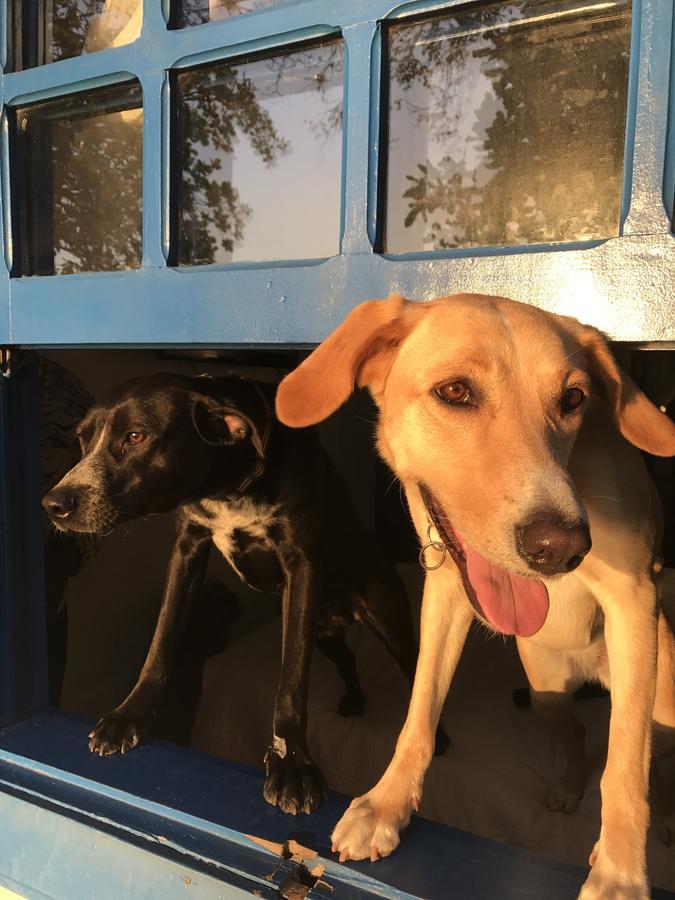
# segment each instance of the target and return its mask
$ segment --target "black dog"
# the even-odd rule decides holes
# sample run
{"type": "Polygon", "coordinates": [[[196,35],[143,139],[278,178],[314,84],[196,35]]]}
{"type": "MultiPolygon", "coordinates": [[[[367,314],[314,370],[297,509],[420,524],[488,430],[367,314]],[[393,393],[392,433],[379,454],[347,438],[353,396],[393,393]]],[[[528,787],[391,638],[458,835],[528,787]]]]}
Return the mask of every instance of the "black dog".
{"type": "Polygon", "coordinates": [[[160,615],[150,649],[136,686],[120,706],[102,718],[90,734],[90,751],[105,755],[134,748],[147,730],[167,680],[171,660],[190,601],[200,589],[212,540],[242,580],[259,590],[282,595],[282,668],[274,710],[272,743],[266,755],[265,800],[287,812],[309,811],[326,796],[324,779],[309,755],[305,735],[309,664],[314,637],[341,674],[348,691],[341,701],[341,713],[361,713],[363,700],[353,656],[344,639],[344,627],[358,617],[382,640],[412,682],[417,653],[408,601],[401,582],[356,520],[344,485],[312,430],[290,430],[273,418],[275,388],[236,377],[214,378],[160,374],[127,382],[90,410],[78,429],[83,458],[42,501],[57,529],[100,533],[134,517],[176,509],[177,534],[168,567],[160,615]]]}

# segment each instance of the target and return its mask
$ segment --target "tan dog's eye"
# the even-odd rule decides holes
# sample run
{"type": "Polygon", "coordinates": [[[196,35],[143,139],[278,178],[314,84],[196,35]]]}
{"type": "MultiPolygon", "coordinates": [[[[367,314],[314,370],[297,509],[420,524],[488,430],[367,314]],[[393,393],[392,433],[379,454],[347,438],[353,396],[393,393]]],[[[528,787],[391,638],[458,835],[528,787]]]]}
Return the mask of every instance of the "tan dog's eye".
{"type": "Polygon", "coordinates": [[[561,410],[563,415],[570,413],[579,408],[583,403],[585,399],[585,394],[580,388],[570,388],[563,392],[561,400],[561,410]]]}
{"type": "Polygon", "coordinates": [[[133,431],[126,434],[126,443],[131,444],[139,444],[146,440],[146,436],[143,432],[133,431]]]}
{"type": "Polygon", "coordinates": [[[464,405],[472,403],[472,394],[467,384],[461,381],[453,381],[439,386],[435,388],[435,392],[440,399],[447,403],[455,405],[464,405]]]}

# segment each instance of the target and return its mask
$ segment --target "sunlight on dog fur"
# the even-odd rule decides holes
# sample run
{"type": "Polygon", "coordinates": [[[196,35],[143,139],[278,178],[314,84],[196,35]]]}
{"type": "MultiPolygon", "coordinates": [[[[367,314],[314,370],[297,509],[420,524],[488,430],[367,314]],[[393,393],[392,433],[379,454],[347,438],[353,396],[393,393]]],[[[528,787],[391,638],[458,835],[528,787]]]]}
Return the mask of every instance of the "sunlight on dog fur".
{"type": "Polygon", "coordinates": [[[463,294],[426,303],[409,302],[399,295],[363,303],[281,384],[277,396],[277,415],[286,424],[300,428],[326,419],[359,386],[368,387],[379,408],[378,450],[402,483],[421,545],[433,523],[448,551],[443,566],[426,574],[421,617],[421,648],[409,712],[390,765],[375,788],[353,802],[333,832],[333,848],[342,859],[374,859],[391,854],[421,797],[425,772],[432,757],[434,731],[473,617],[495,630],[515,634],[536,709],[562,741],[568,762],[561,783],[550,792],[550,809],[575,810],[584,787],[584,732],[572,713],[572,693],[587,678],[611,688],[612,703],[607,764],[601,781],[602,817],[599,838],[589,857],[592,868],[579,896],[584,900],[610,898],[645,900],[649,895],[645,848],[649,818],[648,783],[652,720],[657,723],[659,754],[675,749],[675,639],[660,607],[654,572],[661,536],[660,505],[637,448],[659,456],[675,456],[675,426],[617,366],[602,333],[575,320],[502,298],[463,294]]]}

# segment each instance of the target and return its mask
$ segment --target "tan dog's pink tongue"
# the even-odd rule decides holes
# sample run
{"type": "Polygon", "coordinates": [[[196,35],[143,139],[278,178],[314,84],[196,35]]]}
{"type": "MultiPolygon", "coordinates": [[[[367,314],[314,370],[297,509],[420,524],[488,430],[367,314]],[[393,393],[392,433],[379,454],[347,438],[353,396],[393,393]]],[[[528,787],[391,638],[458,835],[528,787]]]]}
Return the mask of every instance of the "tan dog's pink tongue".
{"type": "Polygon", "coordinates": [[[549,610],[549,597],[545,585],[540,581],[509,573],[500,567],[492,564],[457,535],[466,557],[467,575],[485,617],[499,632],[527,637],[532,636],[542,628],[549,610]]]}

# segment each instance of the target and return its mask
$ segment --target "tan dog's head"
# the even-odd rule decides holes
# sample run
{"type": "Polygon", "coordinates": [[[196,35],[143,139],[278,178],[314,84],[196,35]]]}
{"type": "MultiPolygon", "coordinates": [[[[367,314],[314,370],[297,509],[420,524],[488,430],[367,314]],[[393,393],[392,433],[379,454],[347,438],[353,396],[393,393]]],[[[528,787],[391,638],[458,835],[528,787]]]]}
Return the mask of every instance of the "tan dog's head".
{"type": "Polygon", "coordinates": [[[378,441],[380,452],[404,483],[414,482],[426,488],[428,500],[466,556],[490,561],[475,577],[495,578],[495,566],[530,579],[573,570],[591,547],[585,511],[574,490],[566,468],[572,446],[592,395],[609,404],[619,430],[633,444],[656,455],[675,455],[675,427],[618,368],[601,333],[570,318],[552,315],[530,306],[502,298],[476,295],[458,295],[427,303],[412,303],[394,294],[386,300],[362,303],[280,386],[277,397],[277,416],[289,426],[306,426],[326,418],[347,399],[356,385],[368,386],[380,409],[378,441]]]}

